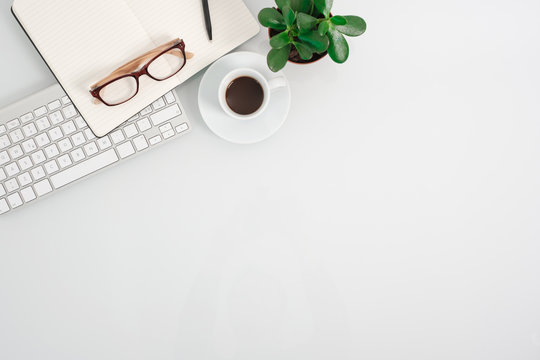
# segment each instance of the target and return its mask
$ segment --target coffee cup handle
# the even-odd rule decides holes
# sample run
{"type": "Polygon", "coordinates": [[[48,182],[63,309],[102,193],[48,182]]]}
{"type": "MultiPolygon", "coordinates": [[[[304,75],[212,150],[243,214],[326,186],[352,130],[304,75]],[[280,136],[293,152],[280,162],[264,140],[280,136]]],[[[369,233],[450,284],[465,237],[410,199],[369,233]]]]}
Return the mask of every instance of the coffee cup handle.
{"type": "Polygon", "coordinates": [[[287,84],[285,77],[278,77],[267,81],[271,92],[272,91],[273,91],[286,86],[287,84]]]}

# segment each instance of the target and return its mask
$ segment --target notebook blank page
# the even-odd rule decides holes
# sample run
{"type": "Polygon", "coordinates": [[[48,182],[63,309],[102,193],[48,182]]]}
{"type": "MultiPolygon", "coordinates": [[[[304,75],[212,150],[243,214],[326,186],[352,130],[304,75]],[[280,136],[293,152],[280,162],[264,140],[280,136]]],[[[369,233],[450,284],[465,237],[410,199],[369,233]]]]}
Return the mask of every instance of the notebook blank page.
{"type": "Polygon", "coordinates": [[[209,4],[213,34],[213,40],[209,41],[207,33],[201,0],[157,0],[150,2],[146,0],[125,0],[139,17],[141,23],[156,43],[163,43],[172,38],[179,37],[183,38],[186,44],[186,50],[194,53],[195,57],[190,61],[189,65],[177,75],[180,81],[184,81],[223,55],[240,45],[247,40],[258,33],[260,27],[245,5],[242,0],[209,0],[209,4]]]}
{"type": "Polygon", "coordinates": [[[214,34],[214,42],[208,41],[200,0],[84,0],[14,0],[13,11],[66,92],[96,135],[103,136],[135,114],[197,72],[253,36],[259,31],[259,26],[241,0],[210,1],[214,34]],[[90,86],[108,75],[113,70],[141,54],[177,37],[184,38],[186,45],[186,50],[195,53],[195,57],[189,60],[183,70],[176,76],[161,82],[151,80],[147,77],[141,77],[139,94],[127,103],[113,107],[94,103],[89,91],[90,86]]]}

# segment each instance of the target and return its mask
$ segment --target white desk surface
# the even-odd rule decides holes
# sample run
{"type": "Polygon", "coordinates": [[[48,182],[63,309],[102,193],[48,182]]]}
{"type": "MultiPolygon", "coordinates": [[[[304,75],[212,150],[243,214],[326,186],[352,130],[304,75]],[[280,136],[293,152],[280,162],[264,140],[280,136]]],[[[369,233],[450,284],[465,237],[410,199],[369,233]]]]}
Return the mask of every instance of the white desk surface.
{"type": "MultiPolygon", "coordinates": [[[[293,104],[287,123],[272,139],[253,146],[238,146],[221,141],[208,130],[197,111],[196,94],[201,75],[190,80],[180,91],[194,132],[0,219],[0,359],[64,359],[317,360],[322,359],[477,360],[540,360],[540,41],[540,4],[534,0],[456,0],[448,2],[428,0],[335,0],[334,13],[360,14],[369,22],[367,35],[351,40],[350,62],[338,67],[327,59],[311,66],[288,65],[285,72],[292,84],[293,104]]],[[[2,39],[0,107],[52,84],[54,79],[9,12],[10,0],[1,0],[0,31],[2,39]]],[[[268,48],[264,31],[241,48],[265,53],[268,48]]],[[[254,14],[272,0],[247,0],[254,14]]]]}

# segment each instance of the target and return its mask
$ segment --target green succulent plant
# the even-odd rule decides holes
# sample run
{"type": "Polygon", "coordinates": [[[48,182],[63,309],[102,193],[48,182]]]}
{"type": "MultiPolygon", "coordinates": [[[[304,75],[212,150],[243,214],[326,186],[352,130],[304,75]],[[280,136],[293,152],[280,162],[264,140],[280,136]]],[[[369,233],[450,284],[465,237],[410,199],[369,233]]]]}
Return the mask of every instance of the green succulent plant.
{"type": "Polygon", "coordinates": [[[337,63],[344,63],[349,57],[349,47],[344,35],[353,37],[362,35],[366,29],[366,22],[358,16],[351,16],[331,15],[333,0],[275,0],[277,8],[263,8],[258,15],[259,22],[264,26],[274,30],[278,33],[270,38],[270,44],[272,48],[267,57],[268,67],[275,72],[281,70],[286,64],[292,49],[296,49],[301,59],[310,60],[316,54],[321,54],[327,51],[333,61],[337,63]]]}

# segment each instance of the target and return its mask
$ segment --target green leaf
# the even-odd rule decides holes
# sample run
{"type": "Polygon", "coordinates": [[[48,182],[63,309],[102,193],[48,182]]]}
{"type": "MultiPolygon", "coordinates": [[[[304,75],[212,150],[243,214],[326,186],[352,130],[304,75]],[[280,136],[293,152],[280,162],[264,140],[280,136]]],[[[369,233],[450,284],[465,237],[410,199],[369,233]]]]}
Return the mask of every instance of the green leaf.
{"type": "Polygon", "coordinates": [[[314,0],[315,7],[327,18],[328,18],[333,4],[333,0],[314,0]]]}
{"type": "Polygon", "coordinates": [[[311,11],[312,5],[312,0],[289,0],[291,9],[296,12],[303,13],[308,13],[311,11]]]}
{"type": "Polygon", "coordinates": [[[267,57],[267,63],[270,69],[274,72],[276,72],[284,68],[288,60],[291,49],[291,44],[288,45],[280,49],[272,49],[269,53],[267,57]]]}
{"type": "Polygon", "coordinates": [[[346,18],[342,16],[334,16],[331,18],[331,22],[336,25],[345,25],[347,22],[346,18]]]}
{"type": "Polygon", "coordinates": [[[300,42],[294,42],[294,45],[298,51],[299,56],[304,60],[308,60],[312,58],[313,54],[313,52],[310,47],[300,42]]]}
{"type": "Polygon", "coordinates": [[[361,18],[357,16],[343,16],[346,20],[346,24],[344,25],[335,26],[335,29],[344,35],[353,36],[353,37],[362,35],[366,31],[367,25],[365,21],[361,18]]]}
{"type": "Polygon", "coordinates": [[[285,25],[286,23],[287,27],[291,27],[294,23],[296,18],[296,14],[295,13],[289,6],[285,6],[282,10],[285,22],[285,25]]]}
{"type": "Polygon", "coordinates": [[[297,22],[300,32],[305,32],[309,31],[314,28],[317,22],[317,19],[307,14],[303,13],[298,13],[297,18],[297,22]]]}
{"type": "Polygon", "coordinates": [[[286,6],[290,6],[290,0],[275,0],[275,2],[279,9],[283,9],[286,6]]]}
{"type": "Polygon", "coordinates": [[[299,39],[304,43],[309,45],[316,52],[321,53],[327,50],[329,46],[329,40],[327,36],[322,36],[316,31],[305,33],[299,35],[299,39]]]}
{"type": "Polygon", "coordinates": [[[329,23],[326,21],[324,21],[320,23],[318,29],[319,34],[322,36],[326,35],[326,34],[328,31],[329,27],[329,23]]]}
{"type": "Polygon", "coordinates": [[[331,28],[328,32],[328,35],[330,43],[328,50],[328,52],[333,61],[337,63],[344,63],[348,59],[349,53],[349,49],[348,44],[346,40],[342,34],[336,30],[331,28]]]}
{"type": "Polygon", "coordinates": [[[289,32],[288,31],[284,31],[274,36],[270,39],[270,43],[271,47],[275,49],[279,49],[284,47],[289,44],[290,44],[291,40],[289,36],[289,32]]]}
{"type": "Polygon", "coordinates": [[[261,25],[277,30],[285,30],[286,28],[285,21],[283,17],[276,9],[272,8],[265,8],[260,11],[258,15],[258,19],[261,25]]]}

